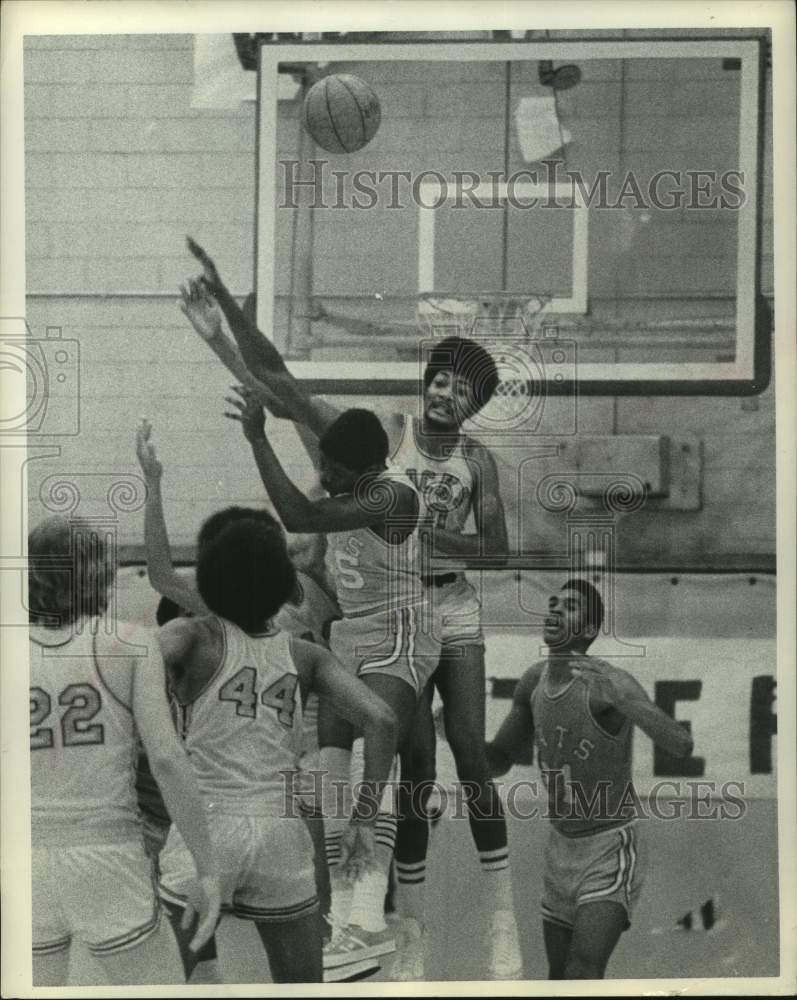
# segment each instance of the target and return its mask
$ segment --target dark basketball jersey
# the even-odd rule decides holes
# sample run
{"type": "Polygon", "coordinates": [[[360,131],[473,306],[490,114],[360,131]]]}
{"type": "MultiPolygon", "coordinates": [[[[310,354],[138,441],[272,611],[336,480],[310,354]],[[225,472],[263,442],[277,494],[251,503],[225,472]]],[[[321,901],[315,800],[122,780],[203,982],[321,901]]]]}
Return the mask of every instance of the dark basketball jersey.
{"type": "MultiPolygon", "coordinates": [[[[615,735],[601,728],[590,707],[589,688],[585,682],[574,677],[567,685],[552,694],[549,677],[549,667],[547,661],[531,697],[535,741],[540,769],[548,790],[549,818],[562,834],[574,836],[592,833],[625,823],[634,817],[633,803],[635,799],[631,779],[631,757],[632,725],[626,718],[615,735]]],[[[574,653],[573,666],[583,657],[574,653]]],[[[601,663],[591,656],[591,663],[601,663]]]]}

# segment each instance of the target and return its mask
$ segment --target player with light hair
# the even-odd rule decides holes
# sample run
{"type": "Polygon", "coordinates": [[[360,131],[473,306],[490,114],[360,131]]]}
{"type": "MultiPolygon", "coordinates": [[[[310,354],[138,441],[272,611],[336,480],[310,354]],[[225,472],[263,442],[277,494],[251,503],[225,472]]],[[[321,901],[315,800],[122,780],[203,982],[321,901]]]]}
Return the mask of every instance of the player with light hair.
{"type": "Polygon", "coordinates": [[[98,962],[108,985],[183,983],[179,956],[168,922],[163,922],[142,831],[134,788],[134,765],[140,736],[169,811],[187,846],[186,905],[182,933],[193,954],[213,935],[220,908],[219,876],[198,783],[172,723],[166,692],[164,662],[152,631],[107,620],[108,593],[115,581],[116,565],[103,533],[84,520],[52,517],[34,528],[29,537],[31,822],[33,887],[33,981],[38,986],[66,986],[72,943],[80,938],[98,962]]]}

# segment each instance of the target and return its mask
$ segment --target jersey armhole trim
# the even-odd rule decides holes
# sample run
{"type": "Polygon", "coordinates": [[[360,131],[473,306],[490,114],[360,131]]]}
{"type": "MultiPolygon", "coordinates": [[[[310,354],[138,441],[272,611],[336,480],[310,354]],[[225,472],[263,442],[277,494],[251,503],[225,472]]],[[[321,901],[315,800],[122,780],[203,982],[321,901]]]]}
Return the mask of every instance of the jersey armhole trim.
{"type": "Polygon", "coordinates": [[[401,414],[402,424],[401,432],[396,446],[388,457],[391,464],[395,458],[400,454],[405,445],[409,426],[412,432],[414,443],[414,422],[411,414],[401,414]]]}
{"type": "Polygon", "coordinates": [[[209,690],[212,685],[218,678],[222,672],[226,662],[229,650],[227,631],[227,625],[225,621],[216,615],[215,620],[220,623],[222,640],[222,649],[218,664],[208,679],[194,695],[192,698],[184,701],[176,698],[177,704],[182,708],[186,708],[192,705],[209,690]]]}
{"type": "Polygon", "coordinates": [[[589,688],[585,685],[584,689],[585,707],[589,719],[601,735],[610,740],[616,743],[620,742],[624,729],[629,722],[627,717],[623,715],[623,722],[620,728],[616,734],[612,734],[601,725],[594,716],[590,702],[590,695],[589,688]]]}
{"type": "MultiPolygon", "coordinates": [[[[100,667],[99,656],[97,647],[98,633],[96,630],[92,636],[92,655],[95,671],[102,686],[115,702],[133,716],[133,706],[129,705],[116,694],[108,682],[104,677],[100,667]]],[[[131,698],[133,691],[133,686],[135,683],[135,670],[139,668],[137,664],[134,668],[134,674],[131,686],[131,698]]]]}

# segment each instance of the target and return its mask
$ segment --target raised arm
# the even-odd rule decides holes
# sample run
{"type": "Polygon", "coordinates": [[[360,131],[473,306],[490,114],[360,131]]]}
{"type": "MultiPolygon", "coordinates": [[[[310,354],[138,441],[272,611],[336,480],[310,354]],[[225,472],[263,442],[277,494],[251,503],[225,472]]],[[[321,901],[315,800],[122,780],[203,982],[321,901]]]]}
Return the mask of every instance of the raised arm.
{"type": "Polygon", "coordinates": [[[382,527],[391,517],[404,528],[418,517],[418,495],[406,484],[386,480],[380,481],[379,502],[366,504],[352,494],[311,501],[287,476],[265,433],[265,414],[251,393],[243,387],[235,387],[239,398],[227,397],[227,402],[235,408],[235,412],[226,412],[225,416],[241,423],[245,435],[250,444],[263,484],[286,530],[292,533],[325,533],[350,530],[362,527],[382,527]]]}
{"type": "Polygon", "coordinates": [[[144,521],[145,550],[149,582],[155,591],[172,600],[182,608],[195,613],[206,613],[207,609],[195,588],[177,573],[173,564],[163,509],[161,489],[162,465],[158,459],[151,438],[152,425],[145,418],[137,430],[136,439],[136,450],[147,488],[144,521]]]}
{"type": "Polygon", "coordinates": [[[149,655],[138,662],[135,669],[133,691],[133,715],[154,776],[161,790],[169,813],[183,837],[196,865],[198,876],[197,890],[190,898],[183,920],[183,927],[189,926],[195,908],[199,914],[199,924],[190,945],[192,951],[198,951],[214,933],[219,914],[221,901],[218,868],[212,849],[203,800],[191,765],[174,728],[167,700],[164,663],[157,641],[150,642],[149,655]]]}
{"type": "Polygon", "coordinates": [[[589,686],[591,697],[616,709],[649,736],[653,742],[674,757],[687,757],[693,752],[693,740],[686,728],[664,712],[651,700],[640,683],[626,671],[612,666],[604,661],[596,661],[582,658],[578,668],[573,668],[572,673],[589,686]]]}
{"type": "Polygon", "coordinates": [[[339,415],[339,410],[317,397],[310,396],[288,370],[281,355],[273,343],[250,322],[224,284],[213,261],[201,246],[188,236],[187,244],[190,251],[203,267],[203,280],[219,304],[249,371],[255,378],[277,393],[298,422],[306,424],[320,437],[339,415]]]}
{"type": "Polygon", "coordinates": [[[513,695],[512,706],[494,739],[486,743],[486,749],[488,764],[491,774],[495,776],[504,775],[515,763],[528,764],[533,763],[533,748],[534,726],[531,704],[531,695],[539,679],[541,669],[538,664],[529,668],[517,684],[513,695]]]}
{"type": "Polygon", "coordinates": [[[237,380],[254,392],[262,405],[266,406],[273,415],[283,419],[294,420],[294,414],[281,400],[279,396],[253,376],[247,367],[236,345],[223,333],[222,314],[217,304],[206,287],[198,281],[191,280],[180,287],[181,301],[180,308],[195,330],[237,380]]]}

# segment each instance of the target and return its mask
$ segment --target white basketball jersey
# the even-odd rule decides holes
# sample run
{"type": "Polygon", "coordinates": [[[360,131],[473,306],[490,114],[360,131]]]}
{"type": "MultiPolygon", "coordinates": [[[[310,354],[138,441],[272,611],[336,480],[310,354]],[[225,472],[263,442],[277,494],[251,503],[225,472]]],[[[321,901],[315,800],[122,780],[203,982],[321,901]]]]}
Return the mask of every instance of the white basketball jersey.
{"type": "Polygon", "coordinates": [[[225,812],[246,815],[278,815],[286,800],[286,790],[292,787],[290,774],[296,770],[302,731],[302,711],[297,672],[290,647],[291,637],[288,632],[276,631],[257,637],[250,636],[228,621],[218,618],[224,632],[224,651],[216,674],[192,703],[178,705],[178,724],[204,796],[209,803],[225,812]]]}
{"type": "Polygon", "coordinates": [[[140,839],[141,833],[135,790],[135,767],[138,739],[132,712],[132,695],[135,664],[133,657],[115,656],[103,659],[96,648],[102,619],[83,619],[79,625],[58,629],[30,626],[30,729],[32,840],[34,845],[96,844],[140,839]],[[104,679],[113,673],[115,694],[111,693],[104,679]]]}
{"type": "Polygon", "coordinates": [[[436,527],[453,532],[462,532],[470,512],[473,489],[473,471],[464,454],[464,438],[460,437],[449,456],[444,459],[437,459],[424,454],[418,445],[416,435],[416,420],[410,415],[405,415],[401,438],[390,463],[405,472],[421,496],[425,509],[433,514],[436,527]]]}
{"type": "MultiPolygon", "coordinates": [[[[420,545],[417,528],[403,541],[396,544],[389,544],[368,527],[329,534],[326,559],[328,568],[334,580],[338,603],[345,618],[417,604],[423,598],[420,545]]],[[[413,486],[404,473],[392,468],[385,474],[409,486],[413,486]]]]}

